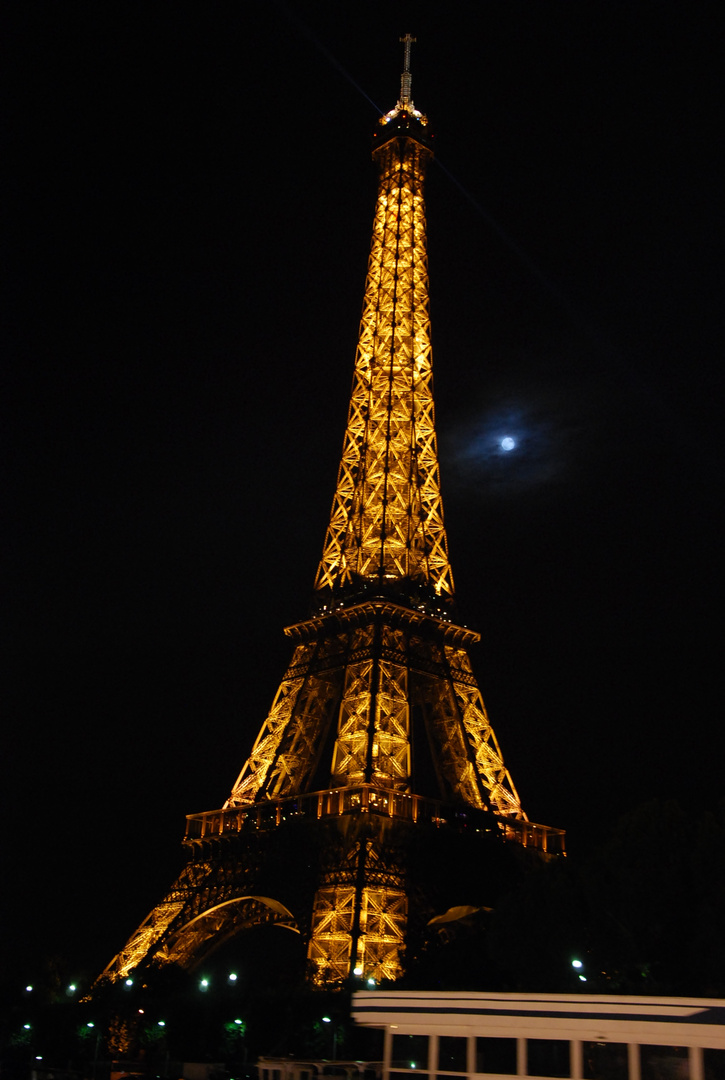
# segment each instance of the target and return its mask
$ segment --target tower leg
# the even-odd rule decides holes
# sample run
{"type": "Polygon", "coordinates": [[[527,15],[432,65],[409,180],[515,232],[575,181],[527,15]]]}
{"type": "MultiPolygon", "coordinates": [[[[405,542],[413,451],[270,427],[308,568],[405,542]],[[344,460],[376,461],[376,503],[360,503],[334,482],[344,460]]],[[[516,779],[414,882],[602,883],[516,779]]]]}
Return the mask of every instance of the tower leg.
{"type": "Polygon", "coordinates": [[[357,971],[362,977],[378,981],[399,979],[403,972],[404,941],[407,924],[407,897],[401,847],[387,844],[374,837],[364,836],[345,849],[339,849],[323,870],[322,881],[314,899],[308,957],[313,985],[322,986],[346,981],[357,971]]]}

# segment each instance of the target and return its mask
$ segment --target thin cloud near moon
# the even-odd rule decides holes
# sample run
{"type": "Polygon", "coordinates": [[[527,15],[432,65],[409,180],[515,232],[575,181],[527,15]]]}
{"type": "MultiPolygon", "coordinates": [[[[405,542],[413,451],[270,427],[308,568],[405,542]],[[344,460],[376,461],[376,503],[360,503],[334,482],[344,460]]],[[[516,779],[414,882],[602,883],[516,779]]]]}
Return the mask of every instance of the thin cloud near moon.
{"type": "Polygon", "coordinates": [[[442,464],[445,487],[450,483],[459,488],[475,488],[478,493],[504,497],[561,485],[571,474],[570,461],[578,424],[548,403],[527,401],[493,403],[479,413],[460,420],[442,441],[442,464]]]}

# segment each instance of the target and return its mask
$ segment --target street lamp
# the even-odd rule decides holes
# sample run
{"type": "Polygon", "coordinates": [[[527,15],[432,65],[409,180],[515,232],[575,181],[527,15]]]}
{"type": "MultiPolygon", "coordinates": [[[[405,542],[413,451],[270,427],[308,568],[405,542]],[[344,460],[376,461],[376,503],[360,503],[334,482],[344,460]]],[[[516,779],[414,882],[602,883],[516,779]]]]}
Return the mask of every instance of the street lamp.
{"type": "MultiPolygon", "coordinates": [[[[336,1060],[336,1047],[337,1049],[336,1030],[333,1023],[332,1030],[332,1061],[336,1060]]],[[[328,1016],[322,1016],[322,1022],[326,1024],[332,1024],[332,1018],[328,1016]]]]}
{"type": "Polygon", "coordinates": [[[244,1040],[246,1030],[246,1026],[244,1021],[240,1016],[230,1021],[224,1023],[224,1028],[227,1037],[226,1042],[227,1048],[231,1054],[234,1061],[239,1065],[243,1054],[243,1059],[246,1064],[247,1057],[247,1050],[244,1040]]]}

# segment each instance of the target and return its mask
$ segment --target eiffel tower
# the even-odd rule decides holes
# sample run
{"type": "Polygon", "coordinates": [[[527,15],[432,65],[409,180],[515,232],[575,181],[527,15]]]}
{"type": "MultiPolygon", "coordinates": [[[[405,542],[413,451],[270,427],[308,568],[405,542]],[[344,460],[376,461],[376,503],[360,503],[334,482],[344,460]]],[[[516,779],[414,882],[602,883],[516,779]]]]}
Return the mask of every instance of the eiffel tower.
{"type": "Polygon", "coordinates": [[[459,834],[522,845],[549,854],[562,851],[563,832],[528,822],[496,740],[466,651],[480,636],[452,621],[453,586],[441,499],[433,400],[424,180],[432,152],[427,118],[413,105],[409,56],[413,37],[406,35],[399,102],[375,126],[373,156],[379,176],[371,245],[349,411],[331,516],[315,581],[313,615],[285,630],[293,645],[292,658],[250,754],[222,809],[188,816],[185,840],[188,860],[178,879],[102,974],[102,979],[125,979],[139,964],[176,964],[192,970],[238,933],[268,923],[296,931],[306,937],[309,982],[320,987],[355,977],[396,980],[404,971],[406,935],[422,890],[407,857],[412,848],[431,850],[434,836],[447,845],[459,834]]]}

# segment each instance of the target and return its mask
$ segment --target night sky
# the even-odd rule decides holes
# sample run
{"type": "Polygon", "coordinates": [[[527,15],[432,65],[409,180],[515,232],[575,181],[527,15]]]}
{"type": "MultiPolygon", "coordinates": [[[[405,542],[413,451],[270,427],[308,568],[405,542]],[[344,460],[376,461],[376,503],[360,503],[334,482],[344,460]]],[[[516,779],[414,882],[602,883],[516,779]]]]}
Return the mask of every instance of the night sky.
{"type": "Polygon", "coordinates": [[[282,628],[306,616],[331,503],[345,423],[377,182],[370,158],[371,127],[398,99],[402,33],[413,32],[413,97],[437,132],[427,198],[437,421],[445,512],[460,620],[483,633],[471,656],[497,737],[530,819],[567,829],[573,854],[606,835],[610,821],[645,800],[675,798],[688,808],[714,807],[723,796],[722,627],[718,594],[722,463],[721,204],[718,29],[696,5],[513,0],[427,5],[366,2],[16,4],[2,13],[4,312],[2,377],[3,629],[3,965],[21,981],[37,959],[55,952],[93,973],[104,966],[163,893],[180,867],[184,814],[221,807],[252,746],[291,653],[282,628]]]}

